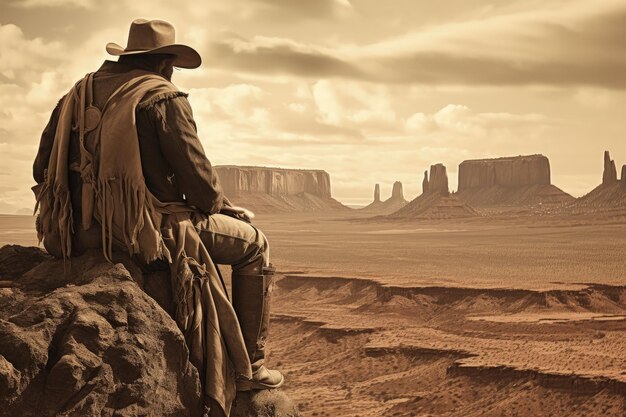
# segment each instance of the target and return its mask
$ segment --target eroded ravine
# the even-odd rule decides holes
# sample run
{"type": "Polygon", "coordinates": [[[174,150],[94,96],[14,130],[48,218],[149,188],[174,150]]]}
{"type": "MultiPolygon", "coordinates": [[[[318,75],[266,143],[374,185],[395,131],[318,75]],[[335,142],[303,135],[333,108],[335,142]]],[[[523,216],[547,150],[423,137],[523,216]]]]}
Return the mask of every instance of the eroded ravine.
{"type": "Polygon", "coordinates": [[[563,415],[573,416],[622,415],[626,399],[626,319],[626,287],[598,285],[581,285],[580,289],[541,292],[522,290],[431,287],[421,288],[386,287],[370,280],[289,275],[277,282],[271,346],[273,362],[286,372],[290,394],[299,401],[306,416],[381,416],[444,415],[448,416],[563,415]]]}

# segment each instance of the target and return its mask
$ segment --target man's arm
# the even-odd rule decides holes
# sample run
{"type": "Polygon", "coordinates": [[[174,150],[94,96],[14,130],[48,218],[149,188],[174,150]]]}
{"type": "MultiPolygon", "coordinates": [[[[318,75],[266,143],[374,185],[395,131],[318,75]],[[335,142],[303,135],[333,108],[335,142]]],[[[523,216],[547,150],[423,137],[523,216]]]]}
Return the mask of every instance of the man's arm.
{"type": "Polygon", "coordinates": [[[47,125],[42,133],[37,155],[33,164],[33,179],[39,184],[44,182],[45,178],[45,170],[47,169],[54,141],[62,99],[57,104],[52,113],[47,125]]]}
{"type": "Polygon", "coordinates": [[[157,120],[156,129],[162,154],[170,165],[175,175],[176,181],[180,189],[184,194],[189,204],[206,213],[214,214],[220,211],[224,204],[224,197],[217,174],[205,154],[197,133],[196,125],[193,116],[191,107],[186,97],[181,95],[159,101],[153,105],[157,120]]]}

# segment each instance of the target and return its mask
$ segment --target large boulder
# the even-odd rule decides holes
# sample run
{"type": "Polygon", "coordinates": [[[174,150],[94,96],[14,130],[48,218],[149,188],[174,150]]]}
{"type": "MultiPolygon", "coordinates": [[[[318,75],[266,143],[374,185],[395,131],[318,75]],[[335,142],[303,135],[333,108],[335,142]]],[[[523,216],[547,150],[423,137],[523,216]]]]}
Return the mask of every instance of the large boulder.
{"type": "MultiPolygon", "coordinates": [[[[89,253],[66,262],[51,259],[39,249],[5,245],[0,251],[0,416],[134,416],[143,415],[166,416],[203,416],[204,410],[201,386],[197,370],[188,361],[188,351],[182,334],[166,310],[171,310],[167,271],[144,275],[128,259],[120,258],[121,263],[113,264],[106,262],[98,252],[89,253]],[[159,298],[163,308],[154,300],[159,298]]],[[[254,406],[257,394],[245,395],[237,400],[233,414],[239,410],[254,410],[245,416],[280,416],[277,412],[289,405],[296,410],[285,395],[277,391],[269,396],[277,401],[278,407],[267,406],[266,400],[258,410],[277,410],[274,414],[256,412],[254,406]]]]}

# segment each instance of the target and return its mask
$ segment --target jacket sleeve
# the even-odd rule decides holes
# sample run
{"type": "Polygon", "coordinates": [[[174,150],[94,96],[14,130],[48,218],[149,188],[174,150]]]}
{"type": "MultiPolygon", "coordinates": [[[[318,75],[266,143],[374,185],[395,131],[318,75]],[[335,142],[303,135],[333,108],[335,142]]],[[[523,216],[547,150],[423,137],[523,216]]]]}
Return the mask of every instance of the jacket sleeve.
{"type": "Polygon", "coordinates": [[[178,185],[185,196],[187,203],[206,213],[213,214],[219,212],[224,203],[224,197],[217,174],[206,156],[198,135],[190,104],[183,94],[178,96],[159,101],[154,105],[157,121],[156,126],[161,152],[173,170],[178,185]]]}
{"type": "Polygon", "coordinates": [[[60,110],[63,99],[61,99],[57,104],[52,113],[48,123],[42,133],[38,151],[33,166],[33,179],[39,184],[44,182],[45,178],[45,172],[48,167],[48,165],[54,141],[58,120],[60,110]]]}

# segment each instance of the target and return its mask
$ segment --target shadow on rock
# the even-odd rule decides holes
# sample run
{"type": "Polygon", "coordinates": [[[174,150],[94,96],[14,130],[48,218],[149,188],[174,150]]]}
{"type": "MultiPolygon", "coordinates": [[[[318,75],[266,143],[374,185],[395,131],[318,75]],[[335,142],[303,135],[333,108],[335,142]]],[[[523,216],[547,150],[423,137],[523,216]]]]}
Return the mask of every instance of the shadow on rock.
{"type": "Polygon", "coordinates": [[[266,391],[243,392],[239,392],[230,417],[296,417],[299,415],[298,410],[294,403],[285,393],[278,390],[264,390],[266,391]]]}

